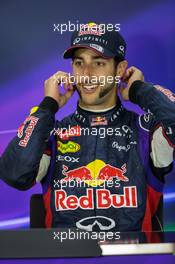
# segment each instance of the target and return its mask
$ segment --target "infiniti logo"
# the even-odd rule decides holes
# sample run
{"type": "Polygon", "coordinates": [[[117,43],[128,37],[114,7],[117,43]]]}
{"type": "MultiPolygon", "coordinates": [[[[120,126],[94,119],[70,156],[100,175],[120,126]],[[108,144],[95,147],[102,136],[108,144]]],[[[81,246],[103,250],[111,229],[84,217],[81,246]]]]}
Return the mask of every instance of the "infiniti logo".
{"type": "Polygon", "coordinates": [[[73,43],[73,45],[74,45],[80,42],[81,38],[76,38],[73,43]]]}
{"type": "Polygon", "coordinates": [[[123,53],[124,51],[124,46],[122,45],[120,45],[119,48],[123,53]]]}
{"type": "Polygon", "coordinates": [[[77,222],[76,223],[77,228],[79,228],[88,231],[93,231],[93,227],[96,225],[98,226],[100,230],[105,231],[105,230],[109,230],[115,227],[116,224],[114,220],[110,218],[102,216],[94,216],[92,217],[88,217],[84,218],[77,222]]]}

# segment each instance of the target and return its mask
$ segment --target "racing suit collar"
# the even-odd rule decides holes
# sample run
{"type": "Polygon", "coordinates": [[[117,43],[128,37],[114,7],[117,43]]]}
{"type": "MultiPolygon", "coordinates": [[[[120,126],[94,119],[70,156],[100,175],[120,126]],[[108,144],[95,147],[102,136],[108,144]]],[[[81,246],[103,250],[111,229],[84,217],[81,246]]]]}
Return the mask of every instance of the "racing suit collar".
{"type": "Polygon", "coordinates": [[[105,112],[96,112],[98,113],[82,109],[77,103],[77,108],[75,113],[74,114],[75,119],[79,122],[85,125],[91,126],[108,125],[114,122],[114,121],[118,122],[117,121],[124,109],[118,96],[117,101],[117,105],[115,106],[111,109],[105,112]]]}

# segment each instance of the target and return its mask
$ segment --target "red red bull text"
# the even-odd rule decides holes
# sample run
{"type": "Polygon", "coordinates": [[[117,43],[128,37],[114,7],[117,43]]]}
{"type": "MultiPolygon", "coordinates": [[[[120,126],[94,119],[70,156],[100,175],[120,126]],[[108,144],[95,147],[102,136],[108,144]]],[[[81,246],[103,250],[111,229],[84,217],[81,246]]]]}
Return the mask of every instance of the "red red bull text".
{"type": "Polygon", "coordinates": [[[123,194],[111,194],[109,190],[105,189],[99,189],[95,191],[96,192],[95,197],[96,195],[96,204],[94,204],[94,191],[92,188],[87,188],[86,191],[86,195],[82,195],[81,197],[78,197],[74,195],[70,195],[68,196],[66,192],[63,190],[56,190],[55,193],[55,208],[57,211],[70,210],[76,210],[77,208],[86,209],[95,209],[93,208],[102,209],[107,209],[111,207],[117,208],[128,207],[137,207],[137,190],[136,186],[130,186],[128,187],[124,187],[123,190],[123,194]]]}

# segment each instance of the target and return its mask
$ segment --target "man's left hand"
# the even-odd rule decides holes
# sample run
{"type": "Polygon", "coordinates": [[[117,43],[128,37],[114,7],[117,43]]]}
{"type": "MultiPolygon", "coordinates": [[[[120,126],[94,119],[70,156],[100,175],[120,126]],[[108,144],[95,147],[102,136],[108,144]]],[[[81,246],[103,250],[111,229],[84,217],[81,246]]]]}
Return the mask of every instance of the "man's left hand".
{"type": "Polygon", "coordinates": [[[144,76],[142,72],[138,69],[136,67],[132,66],[133,67],[128,68],[121,81],[122,81],[120,91],[121,95],[124,100],[129,100],[129,90],[133,82],[137,80],[144,81],[144,76]]]}

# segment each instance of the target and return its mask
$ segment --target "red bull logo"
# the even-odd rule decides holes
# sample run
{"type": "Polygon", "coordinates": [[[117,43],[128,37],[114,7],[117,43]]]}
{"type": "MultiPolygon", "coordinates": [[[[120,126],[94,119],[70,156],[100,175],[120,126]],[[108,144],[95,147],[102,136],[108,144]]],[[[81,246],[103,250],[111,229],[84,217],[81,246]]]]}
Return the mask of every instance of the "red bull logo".
{"type": "MultiPolygon", "coordinates": [[[[80,197],[73,195],[68,196],[65,190],[55,190],[55,206],[56,210],[75,210],[79,208],[84,209],[92,209],[96,208],[101,209],[107,209],[111,207],[117,208],[128,207],[137,207],[137,190],[136,186],[124,186],[123,189],[123,194],[112,193],[107,189],[99,189],[95,190],[92,188],[86,188],[86,194],[80,197]]],[[[127,172],[125,163],[121,168],[117,168],[111,165],[107,164],[101,160],[95,160],[87,165],[71,170],[69,170],[67,166],[63,165],[63,174],[65,177],[62,182],[72,181],[73,180],[80,181],[84,182],[90,186],[94,187],[102,185],[106,181],[111,181],[115,179],[119,182],[128,182],[129,180],[124,174],[127,172]]]]}
{"type": "Polygon", "coordinates": [[[85,35],[90,35],[88,34],[92,35],[101,36],[104,32],[103,33],[103,28],[99,25],[95,24],[97,23],[91,22],[87,24],[83,24],[81,27],[81,29],[78,35],[80,36],[85,35]]]}
{"type": "Polygon", "coordinates": [[[92,121],[97,122],[105,121],[107,119],[105,117],[97,116],[98,117],[92,118],[92,121]]]}
{"type": "Polygon", "coordinates": [[[171,90],[170,92],[170,90],[163,87],[159,85],[154,85],[155,88],[161,92],[166,96],[168,97],[170,101],[175,102],[175,96],[172,92],[171,90]]]}
{"type": "Polygon", "coordinates": [[[23,147],[26,147],[30,138],[35,127],[39,119],[39,118],[32,116],[28,116],[22,125],[19,127],[18,132],[17,134],[19,138],[22,138],[25,133],[24,139],[23,139],[19,141],[19,145],[23,147]],[[24,133],[24,128],[27,123],[29,123],[25,131],[24,133]]]}
{"type": "Polygon", "coordinates": [[[108,122],[105,117],[99,116],[95,117],[93,117],[91,122],[91,126],[103,125],[107,125],[108,123],[108,122]]]}
{"type": "Polygon", "coordinates": [[[115,208],[130,207],[137,207],[137,191],[136,186],[131,186],[127,187],[124,187],[123,190],[124,190],[123,194],[111,194],[109,190],[103,189],[97,189],[94,197],[94,190],[90,188],[86,188],[86,195],[79,197],[72,195],[67,196],[66,192],[63,190],[56,190],[55,193],[55,209],[60,211],[67,210],[75,210],[79,208],[84,209],[92,209],[96,208],[101,209],[107,209],[111,207],[115,208]]]}
{"type": "Polygon", "coordinates": [[[31,120],[31,116],[27,116],[25,120],[18,129],[17,134],[18,137],[21,138],[22,138],[24,133],[22,132],[24,132],[24,128],[28,121],[29,122],[31,120]]]}
{"type": "Polygon", "coordinates": [[[23,134],[23,132],[25,124],[23,123],[18,129],[17,134],[18,138],[22,138],[23,134]]]}
{"type": "Polygon", "coordinates": [[[95,187],[104,183],[104,181],[113,181],[111,180],[115,179],[118,181],[128,182],[130,180],[124,175],[126,172],[126,164],[125,164],[120,168],[118,168],[108,164],[101,160],[96,160],[85,166],[82,166],[78,168],[69,171],[67,166],[63,165],[63,169],[62,173],[66,176],[62,181],[70,181],[75,179],[77,181],[83,181],[89,185],[95,187]]]}

